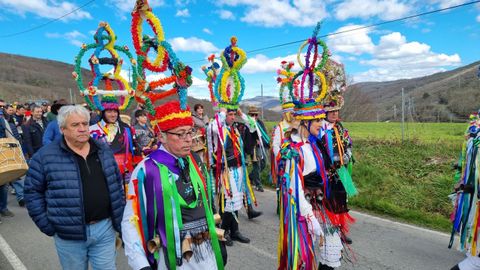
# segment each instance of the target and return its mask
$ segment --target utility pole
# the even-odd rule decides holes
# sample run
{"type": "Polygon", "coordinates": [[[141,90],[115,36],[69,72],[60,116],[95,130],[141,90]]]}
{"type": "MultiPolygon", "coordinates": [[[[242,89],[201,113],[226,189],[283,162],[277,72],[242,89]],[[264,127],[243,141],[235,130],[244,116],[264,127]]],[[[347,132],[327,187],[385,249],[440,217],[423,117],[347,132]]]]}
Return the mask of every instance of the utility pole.
{"type": "Polygon", "coordinates": [[[70,103],[73,103],[73,97],[72,90],[73,89],[69,88],[70,99],[70,103]]]}
{"type": "Polygon", "coordinates": [[[261,109],[261,113],[262,117],[261,118],[263,122],[264,120],[264,111],[263,106],[264,108],[263,104],[264,104],[263,88],[263,84],[261,84],[261,100],[262,104],[261,109]]]}
{"type": "Polygon", "coordinates": [[[402,145],[404,142],[404,128],[405,112],[405,100],[404,93],[404,89],[403,86],[401,90],[402,98],[402,117],[401,122],[402,138],[402,145]]]}
{"type": "Polygon", "coordinates": [[[394,104],[393,109],[393,116],[396,121],[397,115],[397,109],[396,104],[394,104]]]}

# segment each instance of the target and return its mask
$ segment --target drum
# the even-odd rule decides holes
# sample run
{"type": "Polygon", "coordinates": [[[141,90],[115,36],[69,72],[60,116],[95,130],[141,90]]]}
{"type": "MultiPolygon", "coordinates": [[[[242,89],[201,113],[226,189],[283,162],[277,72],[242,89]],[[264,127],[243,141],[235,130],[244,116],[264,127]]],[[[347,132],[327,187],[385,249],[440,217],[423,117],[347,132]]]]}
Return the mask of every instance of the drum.
{"type": "Polygon", "coordinates": [[[192,151],[197,152],[204,150],[206,147],[206,142],[204,133],[202,129],[197,129],[194,134],[192,138],[192,151]]]}
{"type": "Polygon", "coordinates": [[[12,138],[1,138],[0,141],[0,186],[18,179],[27,173],[28,167],[23,154],[22,149],[19,143],[16,139],[12,138]]]}

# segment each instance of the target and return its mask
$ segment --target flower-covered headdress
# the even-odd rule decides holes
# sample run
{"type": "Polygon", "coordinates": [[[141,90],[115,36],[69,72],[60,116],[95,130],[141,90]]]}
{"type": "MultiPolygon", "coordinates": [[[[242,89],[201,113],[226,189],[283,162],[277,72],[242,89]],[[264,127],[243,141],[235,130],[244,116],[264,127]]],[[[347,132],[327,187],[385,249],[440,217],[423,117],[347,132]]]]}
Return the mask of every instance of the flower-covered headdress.
{"type": "Polygon", "coordinates": [[[231,45],[225,48],[225,49],[221,54],[222,67],[220,72],[216,79],[214,93],[216,98],[219,102],[219,107],[228,108],[226,109],[234,110],[238,109],[239,103],[242,99],[245,88],[245,82],[239,71],[247,61],[246,53],[243,50],[236,46],[237,41],[237,37],[231,37],[231,45]]]}
{"type": "Polygon", "coordinates": [[[119,110],[125,110],[131,104],[132,98],[135,94],[134,89],[136,86],[136,73],[132,72],[132,81],[131,86],[129,81],[120,74],[122,69],[123,59],[119,57],[119,52],[123,53],[129,59],[132,69],[136,70],[136,60],[134,59],[127,46],[121,46],[115,45],[116,39],[116,35],[107,22],[101,22],[94,36],[95,43],[87,45],[83,44],[80,51],[75,58],[75,69],[72,75],[76,82],[82,96],[84,96],[86,103],[93,109],[104,110],[103,101],[100,97],[105,96],[109,96],[107,103],[112,103],[114,99],[119,110]],[[81,63],[85,53],[94,48],[93,54],[88,59],[93,77],[92,81],[89,82],[86,89],[83,83],[81,63]],[[100,69],[101,65],[109,65],[113,67],[113,72],[102,73],[100,69]],[[101,51],[107,51],[111,57],[100,57],[101,51]],[[100,89],[103,83],[104,89],[100,89]]]}
{"type": "Polygon", "coordinates": [[[154,103],[159,100],[178,93],[181,108],[185,109],[187,105],[187,89],[192,83],[191,75],[192,71],[190,67],[185,65],[177,58],[170,45],[165,39],[163,29],[159,20],[153,13],[146,0],[137,0],[135,7],[132,13],[132,20],[131,31],[138,62],[138,85],[136,89],[136,100],[145,105],[147,109],[151,114],[155,113],[154,103]],[[146,71],[153,73],[159,73],[164,72],[168,69],[172,75],[163,78],[147,82],[146,75],[146,71]],[[144,19],[150,25],[155,35],[153,38],[143,34],[143,25],[144,19]],[[156,52],[155,59],[151,60],[148,56],[152,49],[156,52]],[[165,90],[168,85],[171,85],[171,89],[165,90]],[[164,90],[162,93],[157,90],[164,90]]]}
{"type": "Polygon", "coordinates": [[[347,88],[346,81],[346,77],[343,64],[336,62],[329,58],[326,64],[323,69],[323,73],[325,74],[328,89],[326,98],[323,101],[325,111],[334,111],[339,110],[343,107],[344,101],[343,95],[347,88]]]}
{"type": "MultiPolygon", "coordinates": [[[[277,82],[280,84],[279,93],[280,102],[284,113],[289,112],[293,112],[294,108],[294,104],[290,95],[289,94],[289,90],[288,86],[292,81],[295,74],[292,70],[294,64],[293,62],[281,61],[281,69],[276,70],[279,77],[277,77],[277,82]]],[[[297,81],[293,82],[294,95],[298,95],[298,90],[299,80],[295,80],[297,81]]]]}
{"type": "Polygon", "coordinates": [[[179,101],[174,100],[163,104],[155,108],[155,114],[150,117],[152,126],[155,130],[155,132],[162,131],[162,132],[166,131],[182,126],[193,126],[193,120],[189,105],[186,109],[182,109],[179,101]]]}
{"type": "Polygon", "coordinates": [[[214,91],[214,86],[218,75],[220,71],[220,65],[216,62],[215,61],[215,55],[213,54],[208,57],[208,61],[210,62],[210,66],[206,67],[207,66],[202,66],[202,71],[204,72],[207,77],[206,79],[208,83],[208,87],[210,92],[210,97],[212,104],[214,108],[218,106],[218,101],[215,96],[214,91]]]}
{"type": "Polygon", "coordinates": [[[315,29],[311,38],[304,42],[299,49],[297,56],[298,62],[302,70],[296,73],[289,84],[289,92],[295,106],[294,109],[294,116],[299,120],[307,120],[325,118],[325,111],[323,110],[322,101],[325,97],[327,88],[324,74],[321,71],[328,58],[328,52],[326,44],[321,40],[316,38],[320,28],[320,22],[315,29]],[[305,66],[301,60],[301,51],[308,45],[307,51],[305,55],[305,66]],[[300,81],[298,91],[294,91],[294,84],[298,78],[300,81]],[[320,58],[319,56],[319,45],[323,51],[320,58]],[[320,59],[320,63],[316,63],[320,59]]]}

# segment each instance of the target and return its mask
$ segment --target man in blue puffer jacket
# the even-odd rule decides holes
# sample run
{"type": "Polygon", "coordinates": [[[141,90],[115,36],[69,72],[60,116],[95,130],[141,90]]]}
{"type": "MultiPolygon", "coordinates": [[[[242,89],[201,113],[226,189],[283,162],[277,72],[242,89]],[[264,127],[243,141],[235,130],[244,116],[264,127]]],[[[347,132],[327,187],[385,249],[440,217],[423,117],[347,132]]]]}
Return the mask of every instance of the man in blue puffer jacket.
{"type": "Polygon", "coordinates": [[[58,123],[63,135],[62,139],[45,146],[33,155],[25,183],[25,201],[30,216],[41,231],[49,236],[54,236],[57,252],[63,269],[87,269],[89,260],[93,269],[115,269],[115,246],[116,232],[121,232],[121,223],[125,202],[125,197],[120,173],[111,150],[107,145],[90,139],[89,132],[89,113],[84,107],[69,105],[61,108],[57,117],[58,123]]]}

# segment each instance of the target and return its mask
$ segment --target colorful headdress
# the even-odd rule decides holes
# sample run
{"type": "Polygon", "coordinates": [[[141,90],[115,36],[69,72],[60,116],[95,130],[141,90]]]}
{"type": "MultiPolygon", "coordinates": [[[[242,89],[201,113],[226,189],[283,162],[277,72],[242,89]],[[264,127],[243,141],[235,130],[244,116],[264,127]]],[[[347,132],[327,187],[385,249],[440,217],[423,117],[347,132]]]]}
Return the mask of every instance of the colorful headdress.
{"type": "Polygon", "coordinates": [[[136,86],[136,73],[132,72],[132,84],[120,74],[122,67],[123,61],[118,52],[125,54],[130,61],[131,68],[136,71],[136,60],[134,59],[127,46],[121,46],[115,45],[116,40],[116,36],[108,23],[101,22],[94,36],[95,43],[87,45],[83,44],[81,49],[75,59],[75,70],[72,75],[76,82],[82,96],[84,96],[86,103],[93,109],[104,110],[100,96],[109,95],[109,102],[115,99],[119,110],[125,110],[130,104],[135,93],[134,89],[136,86]],[[90,48],[95,50],[88,60],[93,77],[92,81],[89,82],[87,88],[83,85],[81,62],[84,55],[90,48]],[[111,65],[113,68],[113,73],[103,73],[99,70],[101,65],[111,65]],[[100,57],[100,53],[105,50],[110,54],[110,57],[100,57]],[[106,89],[100,90],[99,88],[102,81],[106,89]],[[118,90],[114,90],[112,83],[116,84],[118,90]]]}
{"type": "Polygon", "coordinates": [[[215,61],[215,55],[213,54],[208,57],[208,61],[210,62],[210,66],[206,67],[207,66],[202,66],[202,71],[204,72],[207,77],[206,79],[208,83],[208,86],[210,94],[210,99],[212,103],[214,108],[218,106],[218,101],[215,97],[214,90],[214,86],[218,75],[220,71],[220,65],[216,62],[215,61]]]}
{"type": "Polygon", "coordinates": [[[335,61],[329,58],[322,70],[325,75],[328,89],[326,98],[323,101],[325,111],[332,111],[339,110],[343,107],[344,101],[343,95],[347,88],[346,81],[346,77],[344,69],[344,65],[335,61]]]}
{"type": "Polygon", "coordinates": [[[214,93],[216,98],[219,102],[219,107],[228,108],[226,109],[234,110],[238,109],[239,103],[242,99],[245,88],[245,82],[239,71],[247,61],[246,53],[243,50],[236,46],[237,41],[237,37],[231,37],[231,45],[225,48],[225,49],[221,54],[222,67],[220,73],[216,79],[214,93]]]}
{"type": "Polygon", "coordinates": [[[185,107],[187,108],[182,110],[180,102],[175,100],[163,104],[155,108],[155,112],[154,116],[150,117],[152,126],[156,132],[161,131],[166,131],[182,126],[193,126],[193,120],[191,112],[189,106],[185,107]]]}
{"type": "MultiPolygon", "coordinates": [[[[280,83],[279,94],[280,101],[282,108],[282,112],[292,112],[294,109],[294,104],[290,95],[289,94],[289,90],[288,86],[292,81],[295,74],[292,70],[294,64],[293,62],[281,61],[281,69],[276,70],[279,77],[277,77],[277,82],[280,83]]],[[[297,80],[293,84],[294,94],[298,96],[298,89],[299,81],[297,80]]]]}
{"type": "Polygon", "coordinates": [[[145,105],[147,109],[151,114],[155,114],[154,104],[156,101],[178,93],[181,107],[185,109],[187,105],[187,89],[192,83],[191,75],[192,71],[190,67],[185,65],[177,58],[170,45],[165,39],[163,29],[159,20],[153,13],[146,0],[137,0],[136,5],[132,13],[132,20],[131,31],[134,45],[138,60],[138,85],[136,89],[136,100],[145,105]],[[146,81],[146,71],[157,73],[165,72],[167,69],[171,72],[170,76],[149,82],[146,81]],[[145,18],[156,36],[153,37],[144,36],[142,25],[145,18]],[[156,51],[156,56],[153,61],[148,57],[149,53],[152,49],[156,51]],[[167,90],[162,88],[167,87],[172,84],[171,89],[167,90]],[[155,90],[164,90],[162,93],[155,90]]]}
{"type": "Polygon", "coordinates": [[[301,45],[297,54],[297,59],[302,70],[295,74],[288,86],[290,95],[295,106],[294,109],[294,116],[299,120],[307,120],[325,118],[325,112],[321,103],[325,97],[327,88],[325,77],[321,71],[328,58],[328,52],[326,44],[321,40],[316,38],[320,28],[320,23],[318,23],[311,38],[306,41],[301,45]],[[308,48],[305,57],[305,66],[301,60],[301,53],[303,48],[308,45],[308,48]],[[298,91],[294,91],[294,83],[301,75],[301,77],[298,91]],[[323,50],[320,58],[318,55],[318,49],[319,45],[323,50]],[[318,59],[320,59],[320,63],[317,64],[318,59]],[[313,51],[313,56],[311,61],[312,52],[313,51]],[[316,86],[317,90],[314,89],[316,86]]]}
{"type": "Polygon", "coordinates": [[[119,110],[119,105],[115,96],[109,95],[104,95],[102,98],[101,103],[104,111],[105,110],[119,110]]]}

